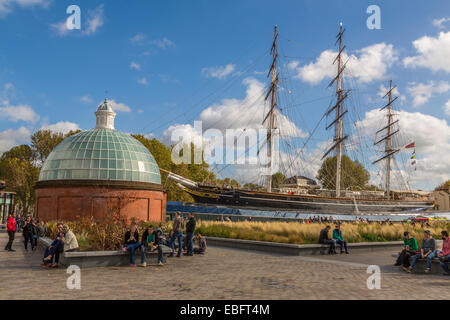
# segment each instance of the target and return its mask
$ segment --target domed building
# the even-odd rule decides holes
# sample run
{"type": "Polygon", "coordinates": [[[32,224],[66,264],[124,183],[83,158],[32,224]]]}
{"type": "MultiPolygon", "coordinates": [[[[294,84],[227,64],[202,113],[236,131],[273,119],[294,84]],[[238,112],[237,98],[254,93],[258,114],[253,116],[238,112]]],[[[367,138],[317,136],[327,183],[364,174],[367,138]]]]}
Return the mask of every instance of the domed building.
{"type": "Polygon", "coordinates": [[[106,98],[95,113],[97,120],[95,129],[79,133],[69,137],[62,142],[50,153],[41,170],[38,182],[35,187],[35,215],[38,219],[49,220],[73,220],[83,217],[98,219],[104,218],[111,214],[118,213],[123,217],[130,219],[153,221],[165,221],[166,194],[162,185],[159,168],[154,158],[147,148],[130,135],[114,129],[114,121],[116,114],[106,98]]]}

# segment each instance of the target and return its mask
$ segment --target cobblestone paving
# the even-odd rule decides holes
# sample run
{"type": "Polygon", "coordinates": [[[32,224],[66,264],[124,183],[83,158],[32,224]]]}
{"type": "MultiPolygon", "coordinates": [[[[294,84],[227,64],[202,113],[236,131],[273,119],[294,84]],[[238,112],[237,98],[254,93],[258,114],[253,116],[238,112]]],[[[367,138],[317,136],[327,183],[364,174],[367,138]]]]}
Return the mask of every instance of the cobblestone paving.
{"type": "MultiPolygon", "coordinates": [[[[66,288],[67,274],[65,269],[48,269],[39,266],[42,258],[42,249],[27,253],[23,248],[22,237],[18,233],[13,247],[17,252],[7,252],[0,248],[0,299],[450,299],[450,277],[434,275],[407,274],[392,266],[391,251],[378,251],[364,254],[358,253],[341,256],[316,256],[292,257],[213,247],[208,248],[208,253],[203,256],[172,258],[162,267],[133,268],[121,267],[81,269],[81,290],[70,290],[66,288]],[[367,290],[366,281],[369,276],[366,272],[368,264],[380,264],[382,273],[380,290],[367,290]]],[[[6,233],[0,233],[0,244],[4,246],[7,240],[6,233]]]]}

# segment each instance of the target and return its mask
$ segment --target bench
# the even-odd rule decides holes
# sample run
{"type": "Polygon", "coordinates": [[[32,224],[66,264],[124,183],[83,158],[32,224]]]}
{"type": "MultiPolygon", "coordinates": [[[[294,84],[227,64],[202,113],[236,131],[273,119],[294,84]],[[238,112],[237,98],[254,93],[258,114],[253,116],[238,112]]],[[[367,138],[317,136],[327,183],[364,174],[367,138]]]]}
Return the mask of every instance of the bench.
{"type": "MultiPolygon", "coordinates": [[[[129,254],[120,250],[115,251],[87,251],[65,252],[60,255],[60,264],[65,266],[76,265],[81,268],[118,266],[125,266],[129,265],[129,254]]],[[[157,265],[158,261],[157,257],[158,253],[156,249],[152,252],[146,251],[147,265],[157,265]]],[[[41,237],[37,239],[39,245],[44,248],[50,245],[52,241],[51,239],[45,237],[41,237]]],[[[164,245],[162,245],[163,255],[163,263],[167,262],[167,256],[171,253],[171,249],[164,245]]],[[[141,255],[140,250],[136,250],[135,255],[136,261],[140,262],[141,255]]]]}
{"type": "MultiPolygon", "coordinates": [[[[431,269],[430,273],[433,274],[442,274],[443,270],[441,266],[440,267],[440,262],[439,258],[436,257],[432,259],[431,269]]],[[[419,258],[418,260],[417,258],[416,264],[413,269],[414,274],[415,273],[425,273],[426,265],[426,259],[419,258]]],[[[396,259],[397,259],[399,255],[399,253],[395,253],[391,256],[396,259]]],[[[411,262],[411,257],[410,260],[411,262]]]]}

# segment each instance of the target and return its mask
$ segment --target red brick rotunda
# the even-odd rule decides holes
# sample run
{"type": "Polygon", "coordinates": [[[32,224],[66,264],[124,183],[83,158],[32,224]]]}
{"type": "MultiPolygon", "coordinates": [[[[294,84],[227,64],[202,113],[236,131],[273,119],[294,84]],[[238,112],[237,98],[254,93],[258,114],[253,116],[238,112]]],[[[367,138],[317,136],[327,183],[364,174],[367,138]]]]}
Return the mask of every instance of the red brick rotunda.
{"type": "Polygon", "coordinates": [[[166,194],[162,186],[159,168],[151,153],[137,140],[128,134],[114,130],[114,119],[116,115],[106,98],[96,112],[97,121],[95,129],[79,133],[64,140],[53,150],[43,165],[35,190],[36,207],[35,216],[46,221],[55,220],[74,220],[84,217],[100,219],[114,213],[118,213],[129,220],[164,221],[166,212],[166,194]]]}

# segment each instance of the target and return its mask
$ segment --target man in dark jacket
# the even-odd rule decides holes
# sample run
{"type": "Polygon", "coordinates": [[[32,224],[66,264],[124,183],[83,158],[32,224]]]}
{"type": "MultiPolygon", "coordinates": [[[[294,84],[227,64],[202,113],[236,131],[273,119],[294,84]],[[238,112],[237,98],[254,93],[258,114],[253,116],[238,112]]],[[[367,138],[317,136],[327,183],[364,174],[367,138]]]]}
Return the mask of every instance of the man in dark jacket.
{"type": "Polygon", "coordinates": [[[187,251],[187,255],[189,256],[193,256],[193,249],[194,247],[193,238],[196,225],[196,222],[193,213],[190,213],[188,223],[187,221],[186,228],[186,235],[187,251]]]}
{"type": "Polygon", "coordinates": [[[154,231],[154,237],[155,245],[157,245],[158,255],[158,265],[161,266],[163,265],[163,253],[162,249],[163,241],[165,240],[165,236],[164,234],[165,228],[162,223],[160,223],[158,228],[154,231]]]}
{"type": "Polygon", "coordinates": [[[329,238],[328,233],[331,228],[329,227],[331,226],[326,226],[325,228],[320,231],[319,239],[319,243],[322,244],[326,244],[330,246],[329,249],[328,254],[332,254],[336,253],[335,250],[335,241],[329,238]]]}
{"type": "Polygon", "coordinates": [[[31,248],[34,252],[35,248],[34,236],[36,233],[36,229],[34,225],[30,216],[27,216],[23,226],[23,230],[22,232],[24,239],[24,246],[26,251],[28,251],[28,242],[32,243],[31,244],[31,248]]]}
{"type": "Polygon", "coordinates": [[[11,252],[16,251],[12,249],[13,240],[14,242],[15,233],[17,229],[15,216],[16,216],[15,212],[14,212],[8,217],[7,224],[7,231],[9,239],[9,240],[6,246],[5,245],[5,250],[6,250],[11,252]]]}

